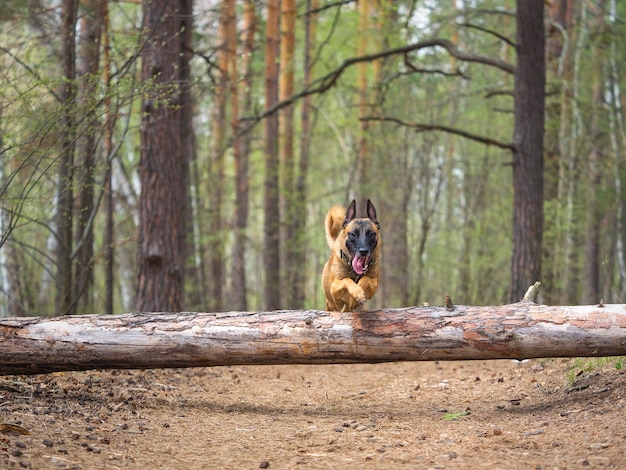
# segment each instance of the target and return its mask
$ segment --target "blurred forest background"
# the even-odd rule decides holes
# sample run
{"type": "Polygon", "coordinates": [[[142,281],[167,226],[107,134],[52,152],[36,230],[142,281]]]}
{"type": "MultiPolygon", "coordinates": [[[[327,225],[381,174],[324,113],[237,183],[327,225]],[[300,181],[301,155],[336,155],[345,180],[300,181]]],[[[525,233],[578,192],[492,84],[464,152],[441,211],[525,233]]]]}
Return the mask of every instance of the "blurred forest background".
{"type": "Polygon", "coordinates": [[[0,10],[0,316],[49,315],[137,311],[218,311],[324,307],[319,275],[329,254],[322,225],[328,207],[355,199],[360,213],[367,198],[374,202],[382,225],[383,249],[381,288],[369,307],[441,304],[447,292],[457,304],[489,305],[519,300],[528,285],[541,280],[543,301],[552,305],[626,301],[626,127],[625,123],[626,3],[615,0],[486,1],[442,0],[143,0],[2,0],[0,10]]]}

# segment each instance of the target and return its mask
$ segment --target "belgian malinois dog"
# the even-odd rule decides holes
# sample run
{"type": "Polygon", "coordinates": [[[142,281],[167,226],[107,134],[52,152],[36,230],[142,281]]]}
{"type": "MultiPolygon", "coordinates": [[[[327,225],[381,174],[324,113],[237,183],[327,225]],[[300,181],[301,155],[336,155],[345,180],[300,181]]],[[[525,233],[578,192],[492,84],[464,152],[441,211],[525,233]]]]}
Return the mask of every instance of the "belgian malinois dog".
{"type": "Polygon", "coordinates": [[[377,292],[379,275],[379,261],[381,245],[380,227],[374,205],[368,199],[367,204],[367,218],[356,218],[356,203],[354,199],[346,210],[340,206],[334,206],[328,211],[325,222],[325,229],[327,242],[332,252],[330,257],[323,270],[322,277],[322,283],[326,299],[326,310],[331,311],[350,312],[367,302],[377,292]]]}

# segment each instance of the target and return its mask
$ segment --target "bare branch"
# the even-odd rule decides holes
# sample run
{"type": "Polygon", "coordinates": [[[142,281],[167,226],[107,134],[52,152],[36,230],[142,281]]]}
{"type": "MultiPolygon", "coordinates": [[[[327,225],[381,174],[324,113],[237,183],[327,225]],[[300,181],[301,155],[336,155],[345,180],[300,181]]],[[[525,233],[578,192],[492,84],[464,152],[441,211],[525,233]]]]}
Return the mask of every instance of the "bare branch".
{"type": "Polygon", "coordinates": [[[356,0],[340,0],[335,2],[334,2],[318,7],[318,8],[307,11],[300,15],[298,15],[299,17],[317,14],[328,9],[339,7],[356,2],[356,0]]]}
{"type": "Polygon", "coordinates": [[[391,117],[366,116],[360,120],[372,121],[391,122],[406,127],[412,128],[419,132],[426,131],[440,131],[459,136],[487,145],[495,146],[504,149],[514,151],[515,147],[513,143],[502,142],[488,137],[474,134],[464,130],[442,125],[434,124],[428,124],[409,122],[397,118],[391,117]]]}
{"type": "Polygon", "coordinates": [[[492,90],[485,94],[485,98],[491,98],[497,96],[509,96],[514,97],[514,92],[511,90],[492,90]]]}
{"type": "Polygon", "coordinates": [[[493,36],[506,43],[516,49],[516,44],[510,39],[505,36],[498,33],[492,30],[476,25],[468,23],[459,23],[458,26],[467,28],[471,29],[475,29],[493,36]]]}
{"type": "MultiPolygon", "coordinates": [[[[21,66],[34,77],[42,84],[45,83],[41,76],[39,75],[37,71],[24,62],[17,56],[8,49],[0,45],[0,50],[9,56],[17,63],[21,66]]],[[[57,100],[55,101],[61,102],[60,96],[52,89],[48,88],[48,92],[57,100]]]]}
{"type": "Polygon", "coordinates": [[[452,42],[448,40],[435,38],[430,40],[424,41],[415,45],[423,44],[418,48],[420,49],[428,47],[442,47],[446,49],[450,55],[462,61],[479,63],[497,68],[512,75],[515,73],[515,66],[507,62],[500,59],[460,51],[452,42]]]}
{"type": "MultiPolygon", "coordinates": [[[[409,55],[405,53],[404,58],[404,63],[407,68],[412,72],[409,73],[415,73],[436,74],[441,75],[447,77],[451,77],[458,76],[464,79],[469,79],[458,67],[455,72],[448,72],[444,70],[440,69],[428,69],[416,67],[409,59],[409,55]]],[[[407,73],[400,73],[396,75],[404,75],[407,73]]]]}
{"type": "Polygon", "coordinates": [[[383,58],[401,54],[406,54],[427,48],[442,47],[451,55],[461,61],[479,63],[497,68],[509,74],[515,74],[515,67],[511,64],[500,59],[460,51],[450,40],[434,38],[396,48],[346,59],[339,67],[316,80],[299,92],[284,100],[279,102],[256,115],[242,120],[251,121],[249,125],[242,129],[240,133],[232,138],[233,140],[250,131],[259,121],[306,96],[324,93],[335,85],[346,70],[352,66],[364,62],[371,62],[383,58]]]}
{"type": "Polygon", "coordinates": [[[504,16],[515,17],[515,12],[506,10],[498,9],[470,9],[466,9],[459,12],[464,16],[474,16],[495,15],[500,15],[504,16]]]}

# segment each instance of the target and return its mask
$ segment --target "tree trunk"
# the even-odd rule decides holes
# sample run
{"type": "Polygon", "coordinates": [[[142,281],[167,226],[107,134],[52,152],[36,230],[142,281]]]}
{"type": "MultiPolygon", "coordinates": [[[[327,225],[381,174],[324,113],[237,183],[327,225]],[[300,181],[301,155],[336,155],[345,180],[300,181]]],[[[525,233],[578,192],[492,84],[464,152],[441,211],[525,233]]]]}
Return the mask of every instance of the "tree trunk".
{"type": "MultiPolygon", "coordinates": [[[[615,266],[615,273],[611,270],[607,271],[614,276],[613,281],[605,285],[603,291],[607,293],[614,289],[618,292],[626,292],[626,236],[626,166],[623,157],[626,146],[626,130],[624,124],[624,118],[623,105],[625,97],[622,92],[620,71],[622,63],[618,51],[622,44],[619,38],[613,34],[609,35],[610,41],[608,59],[608,80],[606,84],[608,99],[609,138],[611,155],[611,161],[615,170],[612,175],[616,201],[615,219],[616,219],[614,228],[616,243],[612,244],[612,250],[615,255],[610,257],[610,263],[615,266]]],[[[616,2],[611,2],[610,12],[614,12],[616,2]]]]}
{"type": "MultiPolygon", "coordinates": [[[[188,292],[195,309],[199,307],[206,308],[200,300],[206,290],[206,285],[196,281],[202,276],[196,276],[196,272],[202,269],[204,260],[199,256],[195,256],[195,246],[193,242],[194,230],[194,217],[191,190],[191,162],[195,160],[195,150],[196,146],[193,122],[193,98],[190,62],[193,56],[193,0],[179,0],[178,20],[179,34],[178,38],[180,50],[179,56],[180,104],[180,125],[179,129],[181,142],[181,176],[183,183],[182,191],[181,226],[180,248],[183,259],[183,265],[186,272],[183,277],[186,281],[190,279],[188,292]],[[197,266],[196,258],[201,260],[197,266]]],[[[190,309],[190,303],[185,295],[185,306],[190,309]]]]}
{"type": "Polygon", "coordinates": [[[561,156],[563,152],[569,125],[571,94],[572,62],[572,46],[575,35],[574,22],[574,0],[555,0],[546,8],[549,19],[546,43],[546,59],[548,80],[559,84],[561,92],[547,99],[546,108],[546,134],[545,138],[544,201],[549,211],[546,216],[556,228],[550,236],[544,240],[544,259],[549,267],[542,272],[542,281],[548,288],[545,293],[546,303],[560,303],[563,289],[559,282],[563,263],[562,244],[563,228],[561,202],[563,184],[560,180],[564,167],[561,156]]]}
{"type": "MultiPolygon", "coordinates": [[[[4,268],[6,272],[5,281],[7,285],[7,300],[6,311],[9,316],[20,317],[28,315],[33,305],[30,286],[23,273],[24,269],[26,265],[22,251],[18,250],[18,247],[10,237],[4,251],[5,257],[4,268]]],[[[2,212],[1,216],[6,215],[2,212]]]]}
{"type": "MultiPolygon", "coordinates": [[[[353,183],[353,191],[357,204],[357,211],[362,210],[366,207],[366,200],[371,197],[369,185],[370,155],[368,138],[369,134],[369,121],[361,119],[370,114],[369,103],[369,78],[371,74],[369,62],[360,62],[357,66],[357,80],[359,131],[356,153],[356,179],[353,183]]],[[[368,41],[371,33],[369,20],[370,12],[370,0],[360,0],[358,4],[358,25],[357,56],[365,56],[368,52],[368,41]]]]}
{"type": "MultiPolygon", "coordinates": [[[[302,308],[295,304],[296,280],[297,273],[303,268],[294,262],[298,249],[299,241],[295,239],[294,227],[292,221],[299,215],[295,213],[296,190],[295,179],[294,138],[294,104],[289,104],[280,111],[279,118],[280,146],[280,164],[282,171],[282,178],[280,196],[282,225],[281,223],[281,257],[281,264],[283,272],[283,283],[285,295],[284,304],[287,308],[302,308]]],[[[281,0],[280,37],[280,56],[279,101],[288,100],[294,93],[294,68],[296,5],[294,0],[281,0]]]]}
{"type": "Polygon", "coordinates": [[[222,311],[222,306],[224,279],[224,243],[222,215],[224,176],[224,160],[226,137],[228,124],[226,111],[228,92],[228,59],[229,39],[228,35],[229,25],[229,4],[231,0],[221,0],[220,5],[217,51],[216,55],[217,71],[212,120],[212,140],[210,182],[211,189],[209,208],[209,227],[208,225],[210,266],[209,285],[208,308],[214,311],[222,311]]]}
{"type": "MultiPolygon", "coordinates": [[[[278,128],[278,113],[273,113],[265,119],[265,167],[264,202],[264,237],[265,305],[268,310],[275,310],[279,308],[281,303],[280,266],[280,234],[279,181],[278,128]]],[[[267,6],[266,45],[265,54],[265,106],[267,110],[277,103],[278,97],[278,64],[277,66],[279,39],[280,4],[279,0],[269,0],[267,6]]]]}
{"type": "MultiPolygon", "coordinates": [[[[235,241],[233,251],[232,286],[233,301],[232,305],[234,309],[243,311],[247,310],[247,292],[245,266],[245,258],[247,242],[246,233],[248,220],[249,192],[249,167],[250,133],[241,136],[237,135],[239,128],[239,116],[237,116],[237,126],[233,131],[235,135],[235,140],[233,144],[233,150],[235,169],[235,225],[235,241]]],[[[242,80],[237,93],[243,101],[243,111],[247,114],[252,110],[252,83],[253,73],[251,57],[254,51],[254,43],[256,28],[256,15],[255,4],[253,0],[246,0],[244,4],[241,60],[242,80]]]]}
{"type": "Polygon", "coordinates": [[[143,311],[180,311],[183,305],[184,249],[184,234],[181,228],[188,180],[183,174],[184,166],[180,137],[181,113],[180,64],[181,42],[177,39],[180,33],[179,3],[165,0],[145,1],[143,6],[146,41],[142,51],[142,79],[146,91],[142,105],[140,178],[142,191],[139,201],[139,233],[138,246],[137,309],[143,311]]]}
{"type": "Polygon", "coordinates": [[[114,219],[115,203],[113,195],[112,177],[113,153],[113,134],[115,118],[112,113],[111,100],[111,69],[110,46],[110,27],[108,2],[102,2],[103,30],[103,77],[105,98],[104,99],[104,152],[107,159],[104,189],[105,193],[104,199],[105,221],[104,237],[105,289],[105,313],[114,314],[114,259],[115,255],[114,242],[114,219]]]}
{"type": "Polygon", "coordinates": [[[552,357],[625,355],[626,351],[626,308],[622,305],[559,307],[523,302],[499,307],[417,307],[346,313],[307,311],[204,313],[143,313],[114,316],[78,316],[47,319],[37,318],[19,318],[0,319],[0,375],[49,373],[54,371],[124,368],[160,368],[217,366],[243,364],[294,364],[373,363],[403,361],[513,359],[552,357]]]}
{"type": "MultiPolygon", "coordinates": [[[[610,165],[603,163],[604,147],[606,143],[603,134],[608,125],[604,117],[607,113],[604,105],[605,85],[608,81],[608,77],[605,77],[603,65],[606,61],[605,46],[595,47],[595,52],[592,63],[592,92],[590,133],[591,137],[591,146],[587,162],[587,207],[584,248],[583,294],[580,300],[584,303],[591,303],[600,301],[600,247],[601,233],[600,226],[603,218],[602,189],[602,177],[601,168],[610,165]]],[[[592,37],[601,37],[605,34],[606,24],[602,13],[606,6],[601,3],[597,6],[598,10],[592,12],[590,23],[592,37]]]]}
{"type": "Polygon", "coordinates": [[[94,313],[93,287],[94,279],[93,268],[94,256],[93,213],[95,209],[94,192],[95,188],[96,154],[96,135],[99,122],[96,110],[98,98],[96,90],[100,58],[100,42],[103,19],[102,2],[94,0],[90,0],[82,3],[81,31],[79,42],[80,48],[79,65],[79,99],[81,112],[83,119],[79,141],[79,164],[78,169],[80,210],[78,214],[76,241],[78,249],[75,267],[74,297],[76,304],[76,313],[94,313]]]}
{"type": "Polygon", "coordinates": [[[59,314],[71,314],[75,305],[73,298],[72,262],[73,208],[74,153],[75,145],[75,123],[74,114],[76,110],[76,48],[75,44],[78,1],[74,0],[63,0],[62,5],[62,46],[61,51],[64,81],[61,92],[62,118],[61,153],[59,159],[59,177],[57,195],[57,207],[56,220],[57,252],[56,307],[59,314]]]}
{"type": "MultiPolygon", "coordinates": [[[[310,153],[313,125],[311,117],[312,109],[312,97],[308,95],[302,99],[301,116],[301,132],[300,132],[298,173],[296,179],[293,212],[293,219],[288,221],[292,228],[293,237],[297,244],[297,248],[294,252],[294,256],[291,262],[295,267],[291,296],[293,301],[294,308],[304,308],[306,298],[307,266],[307,255],[308,251],[306,233],[307,214],[306,205],[308,194],[307,181],[310,157],[310,153]]],[[[313,54],[315,50],[317,23],[317,15],[309,12],[317,8],[318,0],[306,0],[304,50],[304,60],[303,87],[307,88],[311,83],[313,74],[313,54]]]]}
{"type": "Polygon", "coordinates": [[[510,301],[521,300],[527,286],[540,279],[541,271],[543,227],[543,146],[544,124],[545,70],[545,58],[543,18],[544,1],[539,0],[518,1],[516,17],[517,23],[517,65],[515,75],[515,106],[513,182],[514,190],[513,225],[513,250],[511,266],[510,301]]]}

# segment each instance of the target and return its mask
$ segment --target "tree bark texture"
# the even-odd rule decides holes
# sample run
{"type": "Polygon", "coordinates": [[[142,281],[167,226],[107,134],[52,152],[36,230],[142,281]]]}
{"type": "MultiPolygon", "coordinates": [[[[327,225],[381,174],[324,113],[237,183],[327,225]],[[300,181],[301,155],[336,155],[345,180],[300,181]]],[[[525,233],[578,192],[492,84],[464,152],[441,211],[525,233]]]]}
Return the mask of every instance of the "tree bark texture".
{"type": "Polygon", "coordinates": [[[144,1],[144,26],[146,41],[142,51],[142,79],[146,90],[142,105],[140,179],[142,188],[139,203],[139,226],[137,292],[137,309],[145,311],[163,310],[180,311],[183,304],[184,250],[185,236],[182,229],[188,179],[184,174],[186,167],[180,138],[181,108],[183,96],[180,87],[180,67],[181,53],[179,3],[162,0],[144,1]]]}
{"type": "Polygon", "coordinates": [[[59,157],[59,167],[56,209],[56,237],[57,241],[56,264],[56,309],[64,314],[71,313],[75,305],[72,298],[72,248],[74,197],[73,187],[74,183],[74,160],[76,125],[74,114],[76,110],[76,28],[78,2],[74,0],[63,0],[61,11],[61,31],[62,39],[61,56],[64,80],[61,91],[61,109],[62,130],[60,139],[62,148],[59,157]]]}
{"type": "MultiPolygon", "coordinates": [[[[278,139],[279,125],[277,112],[265,118],[265,165],[264,198],[264,276],[265,305],[268,310],[275,310],[279,308],[281,303],[280,269],[280,235],[279,172],[279,158],[278,139]]],[[[278,102],[278,69],[280,6],[279,0],[270,0],[267,5],[266,41],[265,54],[265,106],[268,110],[278,102]]]]}
{"type": "MultiPolygon", "coordinates": [[[[357,67],[357,91],[359,126],[359,132],[356,152],[355,173],[356,181],[350,181],[357,204],[357,208],[366,208],[366,199],[373,197],[370,193],[370,166],[371,162],[368,138],[369,134],[369,122],[363,118],[370,114],[369,99],[369,79],[371,75],[370,64],[366,62],[360,62],[357,67]]],[[[370,0],[363,0],[358,2],[358,25],[357,56],[367,56],[370,36],[370,0]]],[[[360,216],[358,211],[356,216],[360,216]]]]}
{"type": "Polygon", "coordinates": [[[514,190],[513,229],[513,250],[511,266],[511,284],[510,301],[517,301],[521,298],[527,286],[540,279],[541,273],[543,226],[543,157],[545,78],[545,45],[543,19],[544,2],[540,0],[530,0],[519,2],[516,15],[517,23],[517,65],[515,73],[515,105],[513,182],[514,190]]]}
{"type": "Polygon", "coordinates": [[[73,301],[76,307],[71,310],[77,313],[94,313],[93,287],[94,283],[94,239],[92,218],[95,207],[95,199],[97,135],[100,124],[97,112],[98,91],[96,87],[100,63],[100,41],[102,33],[103,15],[103,4],[94,0],[83,2],[79,41],[80,47],[78,76],[79,80],[78,95],[79,106],[83,113],[78,146],[80,163],[78,167],[79,199],[80,209],[76,226],[76,236],[77,254],[75,263],[74,288],[73,301]]]}
{"type": "MultiPolygon", "coordinates": [[[[194,16],[193,7],[193,0],[179,0],[178,5],[179,51],[179,80],[180,106],[179,110],[180,118],[180,126],[181,178],[182,182],[180,230],[182,234],[180,238],[182,258],[185,272],[183,279],[197,280],[196,271],[202,269],[203,260],[196,265],[194,238],[194,220],[191,187],[191,165],[195,158],[196,145],[193,122],[194,112],[194,100],[192,90],[192,74],[190,62],[193,56],[193,20],[194,16]]],[[[206,284],[191,282],[187,295],[195,302],[206,292],[206,284]]],[[[187,305],[187,296],[183,303],[187,305]]]]}
{"type": "MultiPolygon", "coordinates": [[[[237,122],[233,132],[236,137],[233,143],[233,154],[235,169],[236,192],[235,197],[235,240],[232,259],[232,306],[241,311],[247,310],[247,287],[245,265],[247,242],[246,232],[248,223],[249,203],[249,158],[251,137],[250,133],[238,135],[242,126],[237,112],[237,122]]],[[[239,82],[238,93],[239,97],[242,101],[243,114],[249,114],[253,106],[252,91],[254,78],[251,58],[254,52],[257,25],[255,4],[253,0],[245,0],[242,15],[242,29],[241,70],[242,78],[239,82]]]]}
{"type": "Polygon", "coordinates": [[[515,359],[554,357],[626,355],[626,309],[625,305],[575,306],[568,307],[536,305],[530,301],[495,307],[450,306],[446,307],[415,307],[346,313],[318,311],[231,312],[227,313],[140,313],[112,316],[102,315],[43,318],[0,318],[0,375],[49,373],[56,371],[125,368],[163,368],[217,366],[243,364],[297,364],[374,363],[404,361],[515,359]]]}
{"type": "MultiPolygon", "coordinates": [[[[606,156],[610,153],[608,140],[601,129],[609,127],[605,121],[606,111],[604,99],[606,92],[607,77],[605,76],[603,64],[607,62],[606,52],[602,49],[597,51],[592,60],[592,117],[589,127],[591,138],[591,146],[587,160],[587,174],[584,180],[587,191],[587,207],[585,223],[583,283],[581,301],[585,303],[591,303],[599,301],[601,297],[601,249],[603,234],[601,228],[603,213],[602,203],[603,195],[603,168],[609,166],[606,156]]],[[[607,25],[602,14],[594,11],[590,23],[591,35],[598,36],[606,34],[607,25]]],[[[604,279],[602,284],[611,284],[610,279],[604,279]]]]}
{"type": "MultiPolygon", "coordinates": [[[[279,199],[281,210],[281,248],[281,262],[283,277],[281,281],[284,288],[284,292],[282,301],[287,308],[303,308],[303,302],[296,303],[297,288],[296,283],[297,274],[304,268],[294,262],[299,251],[303,249],[301,240],[296,239],[293,221],[300,215],[295,212],[297,198],[302,196],[296,193],[294,143],[295,126],[294,121],[295,105],[291,104],[282,109],[279,114],[279,139],[280,181],[281,190],[279,199]]],[[[281,0],[280,35],[279,101],[288,100],[294,93],[295,50],[296,0],[281,0]]]]}
{"type": "MultiPolygon", "coordinates": [[[[296,178],[293,205],[293,218],[287,222],[292,226],[293,237],[296,242],[296,248],[290,265],[300,267],[294,271],[292,290],[290,295],[293,302],[293,308],[303,308],[306,300],[307,266],[307,254],[309,250],[306,245],[307,215],[306,205],[308,196],[308,187],[307,183],[311,153],[311,140],[314,128],[313,117],[314,109],[312,105],[312,96],[308,95],[302,99],[301,114],[298,169],[296,178]]],[[[313,13],[307,13],[304,19],[304,40],[303,87],[309,87],[313,78],[314,57],[317,32],[317,15],[313,13]]],[[[318,4],[317,0],[306,0],[306,13],[316,9],[318,4]]]]}
{"type": "Polygon", "coordinates": [[[103,61],[103,80],[105,89],[104,104],[104,152],[107,157],[104,189],[105,193],[104,200],[105,223],[104,236],[104,258],[105,262],[104,279],[105,313],[110,314],[114,313],[114,273],[115,251],[114,221],[115,201],[113,195],[113,180],[112,176],[113,154],[113,134],[115,121],[112,110],[111,97],[111,68],[110,45],[110,28],[108,3],[103,1],[102,5],[103,61]]]}
{"type": "Polygon", "coordinates": [[[222,210],[225,188],[225,145],[229,123],[227,117],[227,106],[229,86],[228,68],[230,48],[232,47],[229,43],[230,0],[221,0],[220,5],[218,32],[218,44],[216,53],[217,71],[215,82],[215,95],[212,118],[212,148],[210,160],[210,196],[208,204],[209,210],[209,224],[206,230],[210,234],[209,243],[209,264],[210,268],[207,303],[207,308],[214,311],[222,310],[225,267],[223,225],[224,227],[222,210]]]}

